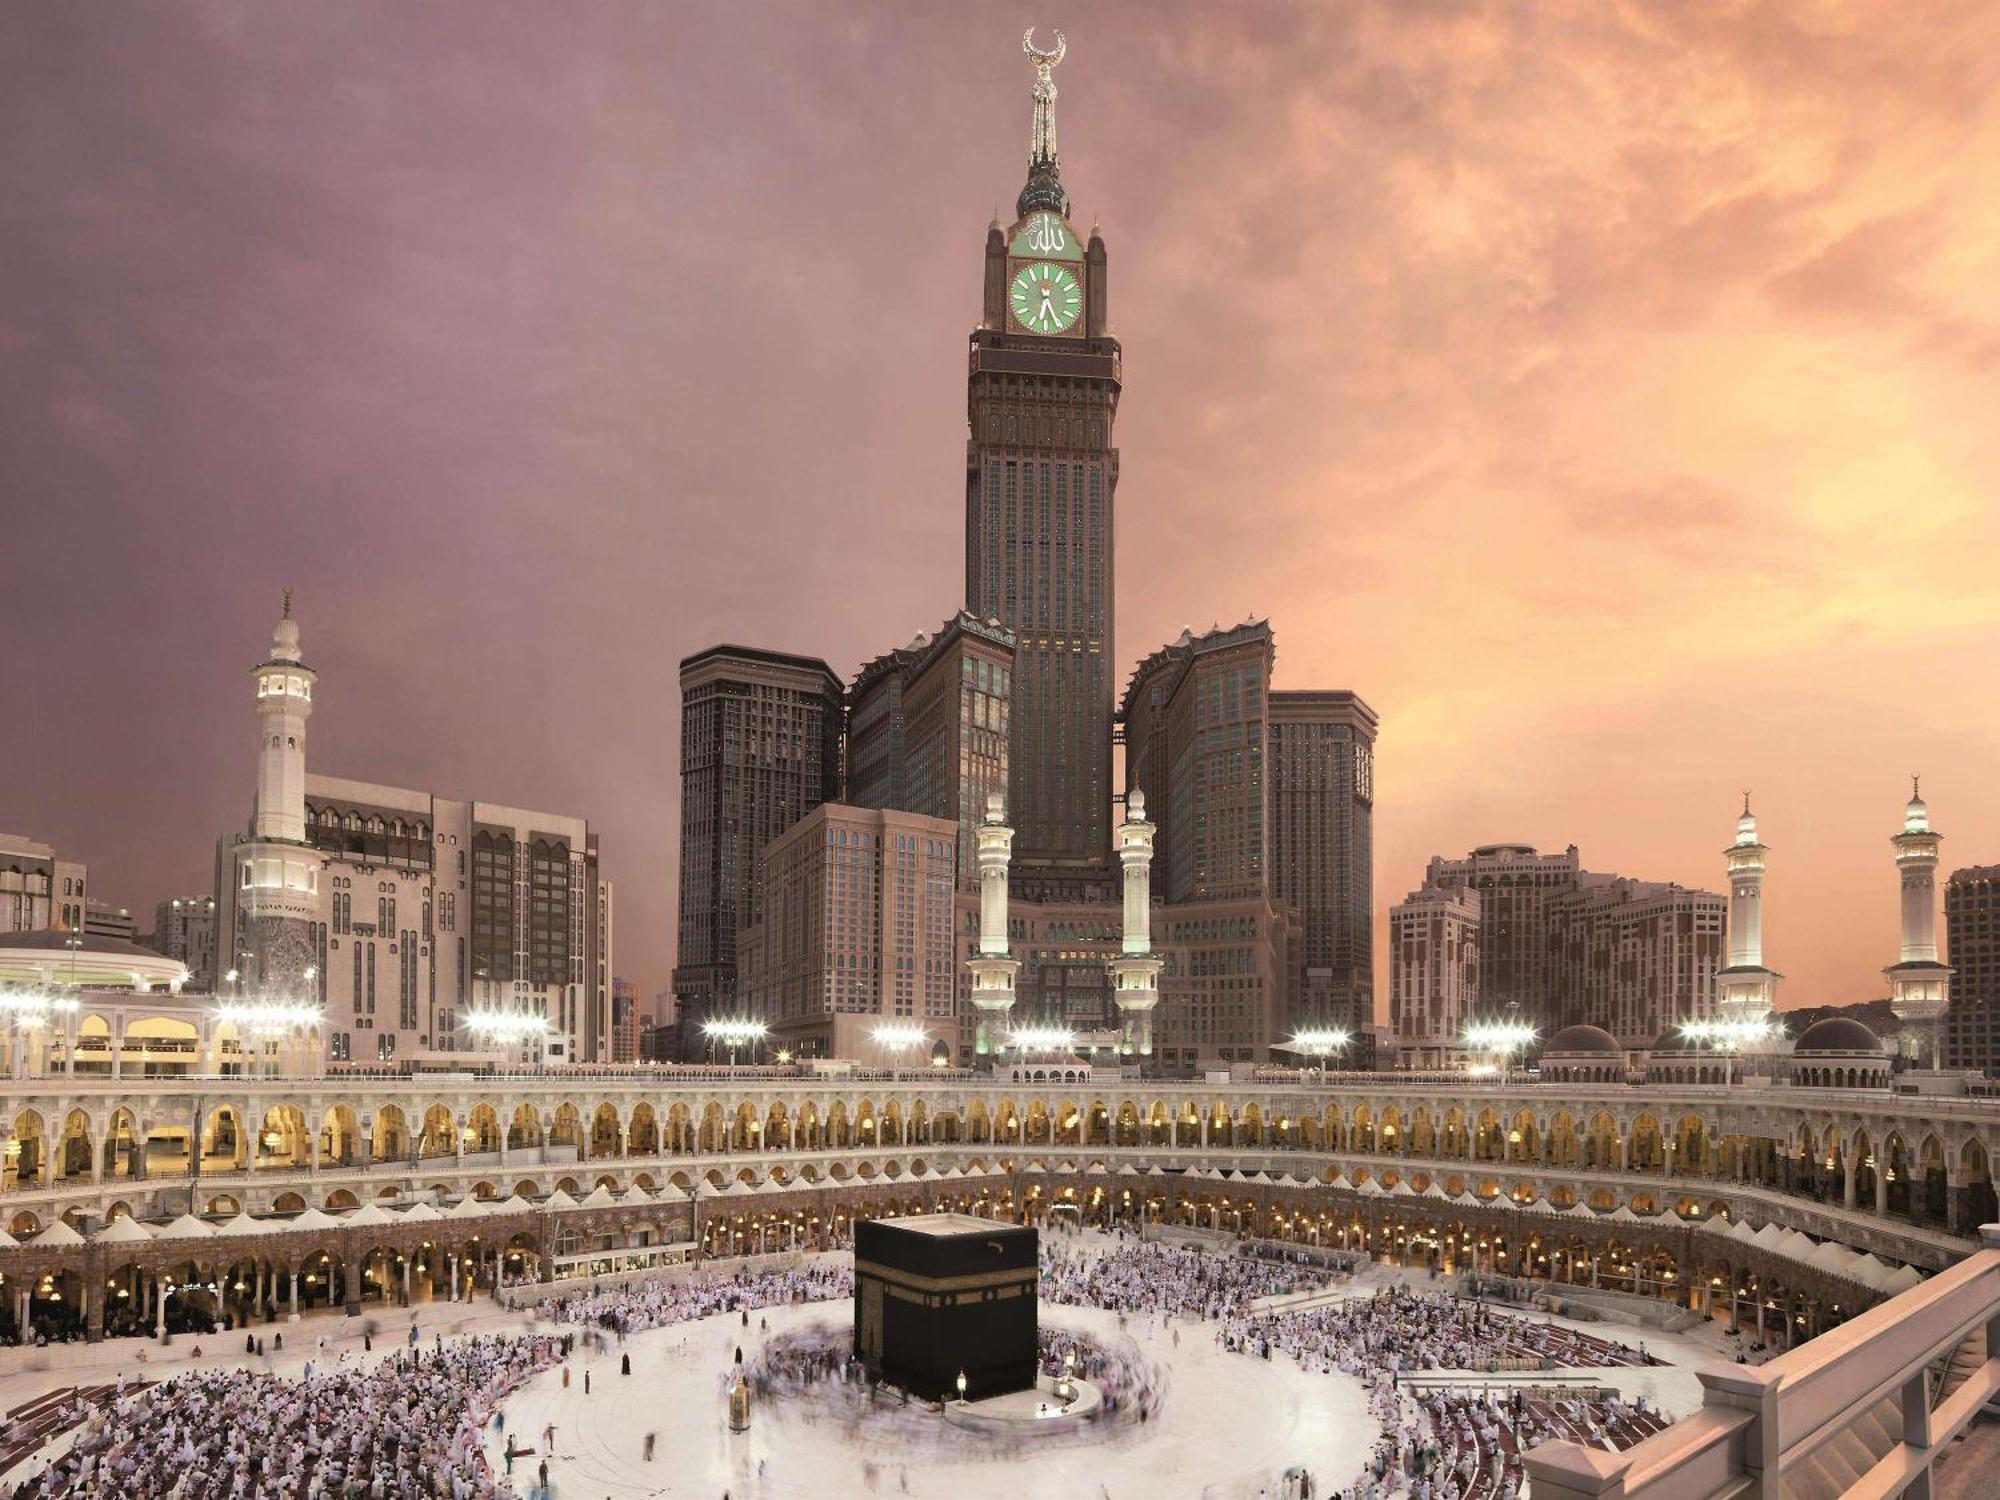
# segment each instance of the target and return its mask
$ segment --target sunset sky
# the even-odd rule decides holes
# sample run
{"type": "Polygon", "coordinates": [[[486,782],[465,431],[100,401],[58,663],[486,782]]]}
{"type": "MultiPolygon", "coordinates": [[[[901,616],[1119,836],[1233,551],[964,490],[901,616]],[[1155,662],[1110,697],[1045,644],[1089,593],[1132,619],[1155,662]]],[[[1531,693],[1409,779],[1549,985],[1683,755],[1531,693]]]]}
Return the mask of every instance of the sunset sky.
{"type": "Polygon", "coordinates": [[[1500,840],[1580,846],[1587,867],[1722,889],[1721,853],[1746,786],[1772,849],[1766,937],[1787,1006],[1874,998],[1898,937],[1889,839],[1918,770],[1951,866],[2000,860],[2000,11],[1992,4],[1121,4],[715,4],[10,6],[0,17],[0,701],[6,704],[0,824],[90,862],[99,895],[136,908],[210,888],[215,838],[248,819],[255,747],[249,668],[290,585],[319,685],[312,769],[590,817],[617,888],[616,968],[653,995],[670,970],[678,819],[677,659],[721,639],[823,655],[844,675],[961,603],[965,340],[978,315],[984,230],[1022,187],[1030,116],[1022,28],[1062,26],[1059,139],[1078,229],[1103,226],[1113,328],[1125,343],[1117,641],[1122,668],[1188,626],[1270,617],[1281,687],[1354,687],[1380,712],[1375,885],[1381,1002],[1385,913],[1435,854],[1500,840]]]}

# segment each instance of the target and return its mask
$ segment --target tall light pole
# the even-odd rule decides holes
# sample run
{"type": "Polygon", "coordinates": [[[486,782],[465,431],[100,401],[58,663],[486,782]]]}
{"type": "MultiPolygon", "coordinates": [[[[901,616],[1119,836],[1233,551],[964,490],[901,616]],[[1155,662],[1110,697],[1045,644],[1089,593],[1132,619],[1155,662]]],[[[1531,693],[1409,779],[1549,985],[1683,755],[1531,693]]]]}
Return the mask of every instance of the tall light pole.
{"type": "Polygon", "coordinates": [[[1317,1071],[1324,1077],[1327,1070],[1327,1059],[1331,1056],[1342,1054],[1351,1040],[1351,1034],[1344,1029],[1328,1027],[1307,1027],[1298,1031],[1290,1038],[1287,1047],[1314,1060],[1317,1071]]]}
{"type": "Polygon", "coordinates": [[[1509,1081],[1513,1056],[1533,1043],[1537,1035],[1536,1027],[1511,1018],[1506,1020],[1471,1024],[1465,1029],[1464,1038],[1471,1049],[1497,1059],[1495,1066],[1503,1086],[1509,1081]]]}
{"type": "Polygon", "coordinates": [[[747,1020],[725,1021],[719,1020],[705,1023],[702,1030],[710,1042],[711,1052],[718,1043],[726,1048],[729,1056],[729,1066],[733,1068],[736,1064],[737,1049],[760,1043],[768,1036],[769,1028],[764,1022],[747,1020]]]}
{"type": "Polygon", "coordinates": [[[897,1024],[876,1027],[871,1034],[871,1039],[877,1047],[890,1056],[892,1068],[900,1068],[901,1057],[927,1042],[927,1034],[921,1026],[897,1024]]]}

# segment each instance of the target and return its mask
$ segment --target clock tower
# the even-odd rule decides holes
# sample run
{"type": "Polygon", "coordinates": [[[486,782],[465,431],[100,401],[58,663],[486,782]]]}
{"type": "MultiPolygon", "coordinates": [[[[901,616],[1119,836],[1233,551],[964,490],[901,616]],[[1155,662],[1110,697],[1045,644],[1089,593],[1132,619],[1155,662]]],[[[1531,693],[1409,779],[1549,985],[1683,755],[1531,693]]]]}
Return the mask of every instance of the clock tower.
{"type": "Polygon", "coordinates": [[[1060,32],[1053,53],[1036,50],[1030,29],[1023,47],[1036,72],[1028,176],[1009,227],[996,216],[987,233],[982,318],[971,337],[968,394],[966,598],[974,614],[999,619],[1018,639],[1012,690],[1009,819],[1017,831],[1014,884],[1032,897],[1071,898],[1111,881],[1111,754],[1114,707],[1114,502],[1118,465],[1113,429],[1121,378],[1120,346],[1107,330],[1106,246],[1094,227],[1086,243],[1074,232],[1057,154],[1053,71],[1067,50],[1060,32]]]}

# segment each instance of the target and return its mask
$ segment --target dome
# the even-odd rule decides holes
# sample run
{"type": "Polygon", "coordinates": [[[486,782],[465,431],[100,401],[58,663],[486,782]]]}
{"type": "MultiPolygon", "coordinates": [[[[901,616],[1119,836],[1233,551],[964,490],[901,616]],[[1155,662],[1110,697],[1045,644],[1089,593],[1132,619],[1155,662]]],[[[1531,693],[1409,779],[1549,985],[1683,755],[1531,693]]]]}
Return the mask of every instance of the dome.
{"type": "Polygon", "coordinates": [[[1740,846],[1755,845],[1758,841],[1756,818],[1751,811],[1748,793],[1746,793],[1743,810],[1737,821],[1736,830],[1736,843],[1740,846]]]}
{"type": "Polygon", "coordinates": [[[1578,1024],[1561,1028],[1543,1048],[1543,1057],[1600,1054],[1622,1055],[1623,1049],[1612,1035],[1600,1027],[1588,1024],[1578,1024]]]}
{"type": "Polygon", "coordinates": [[[1668,1031],[1655,1040],[1649,1050],[1654,1055],[1673,1053],[1687,1053],[1700,1051],[1700,1040],[1677,1028],[1668,1031]]]}
{"type": "Polygon", "coordinates": [[[1913,777],[1912,795],[1905,807],[1905,824],[1904,829],[1905,833],[1931,832],[1927,805],[1921,798],[1919,781],[1913,777]]]}
{"type": "Polygon", "coordinates": [[[1793,1050],[1795,1056],[1811,1053],[1847,1053],[1862,1052],[1879,1055],[1882,1051],[1880,1040],[1870,1028],[1860,1021],[1847,1017],[1832,1016],[1824,1018],[1812,1024],[1799,1038],[1793,1050]]]}

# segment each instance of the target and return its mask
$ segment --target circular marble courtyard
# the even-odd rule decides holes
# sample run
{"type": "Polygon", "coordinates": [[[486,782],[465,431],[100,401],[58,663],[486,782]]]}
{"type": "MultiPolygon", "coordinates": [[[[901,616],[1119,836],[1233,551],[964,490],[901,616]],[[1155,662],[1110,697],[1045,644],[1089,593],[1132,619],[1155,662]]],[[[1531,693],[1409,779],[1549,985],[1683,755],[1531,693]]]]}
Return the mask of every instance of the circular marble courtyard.
{"type": "MultiPolygon", "coordinates": [[[[1151,1371],[1158,1404],[1143,1424],[1129,1416],[1039,1438],[1031,1431],[1002,1441],[949,1422],[937,1411],[869,1402],[853,1389],[813,1389],[756,1403],[747,1432],[728,1430],[725,1399],[738,1347],[753,1370],[766,1344],[835,1337],[852,1319],[851,1300],[774,1307],[751,1313],[748,1329],[734,1313],[639,1333],[595,1351],[579,1347],[566,1387],[559,1368],[540,1374],[503,1403],[504,1433],[489,1430],[487,1450],[496,1475],[506,1472],[506,1447],[537,1450],[514,1460],[513,1481],[524,1496],[534,1488],[548,1428],[555,1428],[549,1475],[559,1500],[574,1496],[839,1497],[906,1494],[943,1500],[1019,1500],[1032,1495],[1221,1500],[1279,1494],[1285,1470],[1303,1465],[1324,1495],[1355,1480],[1380,1432],[1359,1378],[1305,1371],[1282,1353],[1265,1359],[1220,1349],[1214,1323],[1120,1317],[1100,1309],[1041,1305],[1042,1325],[1112,1348],[1129,1346],[1151,1371]],[[620,1375],[622,1355],[631,1357],[632,1375],[620,1375]]],[[[1701,1404],[1691,1362],[1717,1358],[1717,1348],[1648,1332],[1648,1345],[1669,1363],[1589,1370],[1591,1382],[1648,1399],[1676,1418],[1701,1404]]],[[[1565,1324],[1595,1334],[1637,1338],[1631,1330],[1565,1324]]]]}

